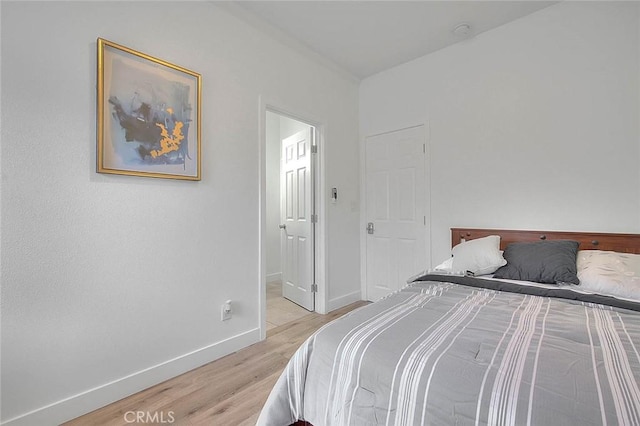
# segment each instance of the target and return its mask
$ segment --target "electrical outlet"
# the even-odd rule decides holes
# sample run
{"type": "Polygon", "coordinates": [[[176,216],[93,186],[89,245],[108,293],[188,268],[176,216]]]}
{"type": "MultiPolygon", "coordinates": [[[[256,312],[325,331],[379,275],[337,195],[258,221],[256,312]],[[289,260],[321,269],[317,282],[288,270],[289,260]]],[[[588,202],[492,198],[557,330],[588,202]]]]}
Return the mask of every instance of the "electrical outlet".
{"type": "Polygon", "coordinates": [[[232,310],[231,301],[229,300],[222,305],[221,310],[221,320],[223,321],[230,320],[232,317],[232,310]]]}

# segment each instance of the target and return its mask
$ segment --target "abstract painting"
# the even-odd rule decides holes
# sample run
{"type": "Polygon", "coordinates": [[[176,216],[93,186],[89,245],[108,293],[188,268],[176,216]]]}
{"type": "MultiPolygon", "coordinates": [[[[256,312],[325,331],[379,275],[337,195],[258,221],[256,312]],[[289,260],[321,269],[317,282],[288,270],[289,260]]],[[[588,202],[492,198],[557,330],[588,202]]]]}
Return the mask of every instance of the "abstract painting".
{"type": "Polygon", "coordinates": [[[200,74],[103,39],[98,38],[98,52],[97,110],[98,116],[97,172],[103,173],[190,180],[201,180],[200,106],[201,102],[201,78],[200,74]]]}

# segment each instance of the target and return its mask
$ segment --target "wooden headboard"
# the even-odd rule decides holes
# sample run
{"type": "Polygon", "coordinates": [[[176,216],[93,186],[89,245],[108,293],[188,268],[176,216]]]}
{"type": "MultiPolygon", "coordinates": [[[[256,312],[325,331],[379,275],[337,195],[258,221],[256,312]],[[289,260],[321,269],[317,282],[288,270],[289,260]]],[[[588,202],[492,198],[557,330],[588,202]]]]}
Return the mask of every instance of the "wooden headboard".
{"type": "Polygon", "coordinates": [[[614,251],[619,252],[640,254],[640,234],[603,233],[583,232],[545,231],[523,230],[483,229],[461,228],[451,228],[452,243],[452,247],[464,241],[485,237],[491,235],[499,235],[501,238],[501,249],[504,250],[509,243],[516,242],[531,242],[549,240],[574,240],[580,243],[579,249],[584,250],[589,249],[614,251]]]}

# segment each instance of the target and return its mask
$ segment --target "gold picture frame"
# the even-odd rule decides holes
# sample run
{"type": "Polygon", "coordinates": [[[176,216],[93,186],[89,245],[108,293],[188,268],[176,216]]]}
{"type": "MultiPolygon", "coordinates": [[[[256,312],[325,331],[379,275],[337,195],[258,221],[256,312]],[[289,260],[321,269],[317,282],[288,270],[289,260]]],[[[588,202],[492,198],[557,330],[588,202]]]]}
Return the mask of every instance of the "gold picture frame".
{"type": "Polygon", "coordinates": [[[97,172],[124,175],[187,180],[201,180],[201,74],[98,37],[97,114],[97,172]]]}

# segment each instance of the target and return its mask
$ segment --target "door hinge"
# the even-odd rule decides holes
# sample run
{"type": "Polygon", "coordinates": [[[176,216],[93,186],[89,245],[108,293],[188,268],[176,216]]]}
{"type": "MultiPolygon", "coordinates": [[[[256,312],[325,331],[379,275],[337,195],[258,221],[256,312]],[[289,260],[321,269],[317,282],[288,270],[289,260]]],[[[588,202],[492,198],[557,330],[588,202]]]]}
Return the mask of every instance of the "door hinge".
{"type": "Polygon", "coordinates": [[[311,217],[311,223],[317,223],[318,221],[318,216],[316,214],[312,214],[311,217]]]}
{"type": "Polygon", "coordinates": [[[316,145],[311,145],[311,152],[312,154],[316,154],[318,151],[318,146],[316,145]]]}
{"type": "Polygon", "coordinates": [[[311,287],[311,291],[315,293],[318,291],[318,285],[316,284],[312,284],[311,287]]]}
{"type": "Polygon", "coordinates": [[[426,144],[423,144],[423,153],[426,153],[426,144]]]}

